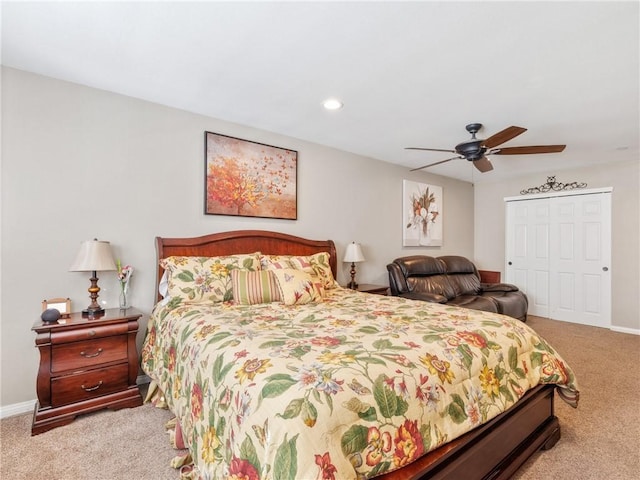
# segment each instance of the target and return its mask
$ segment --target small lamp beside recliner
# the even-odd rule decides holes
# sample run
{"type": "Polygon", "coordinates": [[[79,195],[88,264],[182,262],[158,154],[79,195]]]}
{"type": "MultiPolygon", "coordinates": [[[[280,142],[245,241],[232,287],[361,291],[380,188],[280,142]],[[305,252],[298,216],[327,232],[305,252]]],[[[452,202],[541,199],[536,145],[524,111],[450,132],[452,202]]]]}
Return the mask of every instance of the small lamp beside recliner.
{"type": "Polygon", "coordinates": [[[358,285],[355,281],[356,271],[355,267],[355,263],[363,262],[365,259],[361,247],[359,243],[353,242],[347,246],[343,260],[345,262],[351,262],[351,269],[350,271],[351,281],[347,284],[347,288],[353,289],[357,289],[358,285]]]}

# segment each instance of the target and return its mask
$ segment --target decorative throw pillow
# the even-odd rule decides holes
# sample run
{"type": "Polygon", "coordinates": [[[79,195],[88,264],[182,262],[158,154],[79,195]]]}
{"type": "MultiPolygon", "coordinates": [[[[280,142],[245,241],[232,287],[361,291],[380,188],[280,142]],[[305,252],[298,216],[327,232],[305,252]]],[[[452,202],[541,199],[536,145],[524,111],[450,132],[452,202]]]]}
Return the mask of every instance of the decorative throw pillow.
{"type": "Polygon", "coordinates": [[[294,268],[300,269],[304,271],[309,271],[309,270],[320,278],[325,289],[330,289],[335,288],[337,284],[334,278],[329,261],[329,252],[321,252],[316,254],[308,256],[291,256],[290,261],[294,268]]]}
{"type": "Polygon", "coordinates": [[[282,300],[277,280],[272,271],[265,270],[255,271],[235,269],[231,271],[231,279],[234,303],[248,305],[264,303],[279,302],[282,300]]]}
{"type": "Polygon", "coordinates": [[[314,302],[321,302],[324,295],[324,291],[320,279],[301,270],[293,269],[275,269],[271,271],[276,278],[278,283],[282,300],[285,305],[292,305],[309,303],[314,302]]]}
{"type": "Polygon", "coordinates": [[[199,303],[230,301],[233,297],[230,272],[236,269],[244,269],[254,271],[260,270],[259,253],[224,256],[205,257],[172,256],[161,260],[160,265],[169,272],[168,281],[168,293],[171,298],[181,297],[184,302],[199,303]]]}

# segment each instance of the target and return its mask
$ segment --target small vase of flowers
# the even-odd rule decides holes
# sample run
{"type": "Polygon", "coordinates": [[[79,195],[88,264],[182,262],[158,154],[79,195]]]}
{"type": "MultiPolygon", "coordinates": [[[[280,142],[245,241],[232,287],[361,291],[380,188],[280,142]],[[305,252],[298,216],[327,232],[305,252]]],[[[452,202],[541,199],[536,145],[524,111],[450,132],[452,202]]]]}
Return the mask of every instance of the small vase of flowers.
{"type": "Polygon", "coordinates": [[[119,305],[120,309],[126,309],[130,307],[129,286],[130,279],[133,272],[133,268],[129,265],[122,265],[120,260],[118,258],[117,263],[117,273],[120,286],[119,305]]]}

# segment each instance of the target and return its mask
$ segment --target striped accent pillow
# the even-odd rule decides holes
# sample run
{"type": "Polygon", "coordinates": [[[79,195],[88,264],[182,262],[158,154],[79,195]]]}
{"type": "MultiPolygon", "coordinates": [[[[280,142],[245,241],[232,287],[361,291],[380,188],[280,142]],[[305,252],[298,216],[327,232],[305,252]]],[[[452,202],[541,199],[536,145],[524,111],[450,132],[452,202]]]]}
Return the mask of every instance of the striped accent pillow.
{"type": "Polygon", "coordinates": [[[271,271],[262,270],[260,271],[254,271],[239,269],[231,270],[231,279],[234,302],[237,304],[248,305],[264,303],[281,302],[281,295],[277,280],[271,271]]]}

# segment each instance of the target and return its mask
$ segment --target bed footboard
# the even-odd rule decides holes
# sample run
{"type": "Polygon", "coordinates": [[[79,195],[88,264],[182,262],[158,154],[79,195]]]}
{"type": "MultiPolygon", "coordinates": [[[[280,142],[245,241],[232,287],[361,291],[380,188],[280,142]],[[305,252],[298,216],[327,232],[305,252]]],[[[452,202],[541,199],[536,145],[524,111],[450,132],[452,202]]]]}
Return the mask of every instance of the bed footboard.
{"type": "Polygon", "coordinates": [[[558,420],[554,413],[554,397],[555,385],[544,385],[532,389],[511,409],[484,425],[426,455],[417,461],[398,471],[381,476],[380,480],[462,480],[507,480],[536,450],[552,448],[560,437],[560,428],[558,420]]]}

